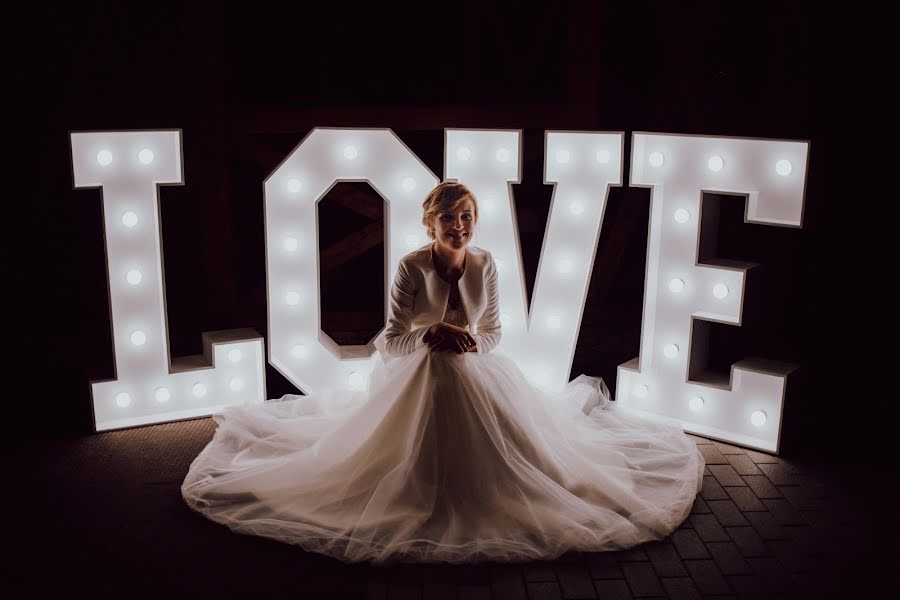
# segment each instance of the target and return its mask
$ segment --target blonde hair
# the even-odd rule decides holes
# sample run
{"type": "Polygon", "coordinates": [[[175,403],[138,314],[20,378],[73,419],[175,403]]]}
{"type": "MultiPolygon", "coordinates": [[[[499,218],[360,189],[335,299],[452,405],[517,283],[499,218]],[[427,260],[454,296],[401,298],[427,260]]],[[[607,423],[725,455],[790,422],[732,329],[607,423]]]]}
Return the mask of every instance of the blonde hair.
{"type": "Polygon", "coordinates": [[[459,182],[445,181],[436,186],[427,196],[423,202],[423,211],[422,223],[427,227],[427,234],[431,239],[435,239],[435,229],[432,223],[433,217],[442,212],[453,210],[467,199],[471,199],[474,207],[474,221],[477,225],[478,217],[478,201],[468,188],[459,182]]]}

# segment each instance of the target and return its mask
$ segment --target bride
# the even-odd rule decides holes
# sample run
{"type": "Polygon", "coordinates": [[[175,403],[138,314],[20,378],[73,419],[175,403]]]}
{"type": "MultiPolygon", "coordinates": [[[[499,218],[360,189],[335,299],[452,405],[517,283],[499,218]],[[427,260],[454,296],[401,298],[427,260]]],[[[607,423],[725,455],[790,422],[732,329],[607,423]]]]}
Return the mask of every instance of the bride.
{"type": "Polygon", "coordinates": [[[305,396],[291,395],[259,405],[230,407],[212,416],[218,426],[211,441],[193,462],[181,488],[189,507],[237,532],[268,537],[348,562],[461,562],[553,559],[569,550],[598,551],[622,549],[669,535],[687,517],[703,480],[704,459],[676,422],[652,422],[615,409],[602,379],[581,375],[556,395],[531,386],[518,366],[496,346],[501,338],[496,265],[489,251],[468,245],[479,217],[476,197],[462,184],[447,182],[438,185],[423,202],[423,221],[433,242],[403,257],[391,290],[388,323],[376,342],[378,353],[367,391],[327,390],[305,396]]]}

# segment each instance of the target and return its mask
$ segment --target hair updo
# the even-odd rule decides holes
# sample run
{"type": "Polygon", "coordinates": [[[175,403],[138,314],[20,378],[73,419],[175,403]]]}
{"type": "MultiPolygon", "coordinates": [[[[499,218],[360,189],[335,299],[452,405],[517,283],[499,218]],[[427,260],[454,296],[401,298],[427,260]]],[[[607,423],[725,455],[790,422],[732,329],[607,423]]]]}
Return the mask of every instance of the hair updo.
{"type": "Polygon", "coordinates": [[[474,207],[474,221],[477,225],[478,217],[478,201],[468,188],[459,182],[446,181],[437,185],[427,196],[423,202],[423,212],[422,222],[427,228],[427,234],[431,239],[435,239],[435,230],[432,221],[434,216],[442,212],[455,210],[459,205],[467,199],[471,199],[474,207]]]}

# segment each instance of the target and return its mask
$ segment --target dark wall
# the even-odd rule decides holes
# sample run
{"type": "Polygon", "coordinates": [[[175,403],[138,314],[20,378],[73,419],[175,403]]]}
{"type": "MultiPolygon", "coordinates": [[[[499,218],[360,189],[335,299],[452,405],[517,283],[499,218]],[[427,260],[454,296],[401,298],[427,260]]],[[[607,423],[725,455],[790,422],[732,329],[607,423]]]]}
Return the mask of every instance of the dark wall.
{"type": "MultiPolygon", "coordinates": [[[[38,182],[26,204],[28,223],[19,252],[27,307],[37,316],[25,322],[29,365],[22,420],[6,424],[13,436],[76,435],[91,431],[88,381],[112,377],[113,369],[99,191],[72,189],[68,131],[115,129],[183,128],[186,186],[163,189],[161,205],[172,355],[199,353],[201,331],[251,326],[266,334],[262,180],[314,126],[390,127],[441,177],[444,127],[524,129],[524,175],[515,195],[529,295],[535,277],[552,190],[543,181],[543,138],[546,129],[605,130],[644,131],[811,140],[804,227],[799,230],[743,224],[743,201],[721,197],[722,223],[716,238],[721,256],[763,263],[757,316],[743,328],[714,326],[713,353],[721,370],[743,356],[758,355],[802,364],[784,433],[787,450],[835,453],[882,452],[894,401],[862,391],[872,375],[859,375],[873,350],[859,316],[879,316],[866,291],[879,288],[865,268],[879,262],[885,240],[854,221],[861,191],[852,189],[867,148],[861,134],[872,129],[874,106],[866,100],[884,74],[859,54],[867,33],[847,15],[825,14],[791,2],[774,10],[709,4],[643,6],[560,4],[524,13],[518,3],[463,2],[442,18],[420,15],[248,5],[238,10],[207,2],[167,8],[145,3],[133,8],[114,2],[46,9],[34,18],[19,67],[28,123],[38,182]]],[[[626,183],[609,198],[573,372],[603,376],[614,388],[616,366],[638,354],[650,193],[628,187],[626,183]]],[[[323,273],[324,328],[342,343],[363,343],[383,326],[382,244],[323,273]]],[[[382,220],[378,211],[353,211],[353,202],[381,202],[346,185],[321,203],[322,249],[382,220]]],[[[295,390],[269,367],[269,398],[295,390]]]]}

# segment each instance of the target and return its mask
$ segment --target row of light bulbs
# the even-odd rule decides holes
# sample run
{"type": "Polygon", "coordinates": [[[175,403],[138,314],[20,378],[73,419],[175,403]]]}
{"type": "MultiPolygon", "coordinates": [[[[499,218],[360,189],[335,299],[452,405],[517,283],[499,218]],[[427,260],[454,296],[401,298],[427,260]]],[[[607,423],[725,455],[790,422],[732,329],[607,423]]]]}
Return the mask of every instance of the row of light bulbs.
{"type": "MultiPolygon", "coordinates": [[[[172,395],[169,389],[165,386],[161,386],[155,390],[154,396],[157,402],[161,404],[165,404],[171,399],[172,395]]],[[[115,397],[116,402],[119,407],[125,408],[131,405],[132,401],[132,396],[127,392],[120,392],[115,397]]],[[[147,339],[146,334],[140,330],[136,330],[130,335],[131,342],[136,346],[141,346],[145,344],[147,339]]],[[[242,361],[244,356],[242,351],[236,348],[232,348],[226,355],[228,359],[231,363],[236,364],[242,361]]],[[[201,382],[197,382],[192,387],[192,393],[194,397],[199,398],[205,397],[207,392],[207,385],[201,382]]],[[[244,380],[240,377],[234,376],[229,381],[229,388],[233,391],[239,391],[243,389],[244,385],[244,380]]]]}
{"type": "MultiPolygon", "coordinates": [[[[756,410],[751,414],[750,419],[751,424],[757,427],[762,427],[767,422],[767,416],[764,410],[756,410]]],[[[698,412],[704,408],[705,404],[705,400],[700,396],[694,396],[689,399],[688,404],[691,411],[698,412]]],[[[645,384],[635,384],[633,387],[633,393],[640,398],[646,398],[649,393],[649,387],[645,384]]]]}
{"type": "MultiPolygon", "coordinates": [[[[167,387],[163,386],[156,389],[154,393],[154,397],[159,404],[164,404],[170,401],[172,396],[170,391],[167,387]]],[[[132,402],[132,396],[127,392],[121,392],[116,395],[115,399],[118,406],[122,408],[126,408],[130,406],[132,402]]],[[[191,389],[192,395],[197,398],[202,398],[206,396],[207,392],[207,385],[201,382],[196,382],[191,389]]],[[[244,379],[235,376],[230,379],[228,383],[230,390],[237,392],[244,388],[244,379]]]]}

